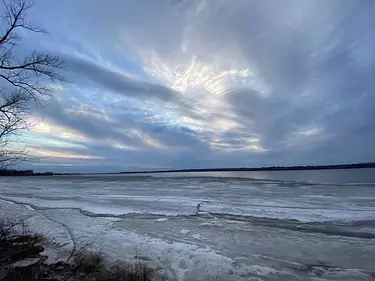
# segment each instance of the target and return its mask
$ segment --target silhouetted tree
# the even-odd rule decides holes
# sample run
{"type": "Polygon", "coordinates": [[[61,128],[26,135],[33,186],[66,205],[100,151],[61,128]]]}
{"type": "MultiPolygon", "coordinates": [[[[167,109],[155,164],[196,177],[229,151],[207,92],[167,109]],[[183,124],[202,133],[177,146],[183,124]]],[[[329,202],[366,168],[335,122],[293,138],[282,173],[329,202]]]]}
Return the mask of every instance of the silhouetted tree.
{"type": "Polygon", "coordinates": [[[42,98],[53,94],[53,86],[51,82],[58,81],[63,82],[65,78],[58,73],[62,67],[62,63],[58,57],[46,52],[30,51],[25,55],[20,55],[20,53],[25,53],[25,48],[20,52],[19,44],[22,39],[20,32],[46,33],[45,30],[27,19],[27,12],[33,6],[33,2],[26,0],[2,0],[2,22],[0,22],[0,169],[16,163],[30,158],[28,151],[24,149],[17,148],[11,143],[12,137],[22,130],[29,128],[30,124],[28,117],[31,104],[34,103],[41,104],[42,98]]]}

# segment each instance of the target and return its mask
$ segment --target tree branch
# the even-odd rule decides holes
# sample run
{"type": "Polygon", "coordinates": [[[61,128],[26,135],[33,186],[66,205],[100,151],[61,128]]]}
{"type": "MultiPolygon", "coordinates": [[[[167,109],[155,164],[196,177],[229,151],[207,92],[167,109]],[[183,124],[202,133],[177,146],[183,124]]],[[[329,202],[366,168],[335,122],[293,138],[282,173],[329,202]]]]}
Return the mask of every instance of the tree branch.
{"type": "Polygon", "coordinates": [[[23,57],[19,57],[17,52],[18,42],[23,38],[16,33],[20,30],[24,30],[32,32],[45,32],[45,30],[27,20],[27,12],[33,5],[32,0],[1,0],[4,7],[2,18],[7,27],[2,36],[0,34],[0,85],[5,85],[0,91],[0,168],[12,165],[19,161],[23,161],[30,158],[30,153],[25,150],[18,150],[11,147],[14,136],[19,132],[29,128],[28,115],[31,102],[41,103],[43,96],[48,96],[52,94],[54,89],[49,82],[65,82],[64,78],[59,72],[65,68],[62,62],[58,57],[48,53],[34,51],[23,57]],[[5,82],[1,84],[1,79],[5,82]]]}

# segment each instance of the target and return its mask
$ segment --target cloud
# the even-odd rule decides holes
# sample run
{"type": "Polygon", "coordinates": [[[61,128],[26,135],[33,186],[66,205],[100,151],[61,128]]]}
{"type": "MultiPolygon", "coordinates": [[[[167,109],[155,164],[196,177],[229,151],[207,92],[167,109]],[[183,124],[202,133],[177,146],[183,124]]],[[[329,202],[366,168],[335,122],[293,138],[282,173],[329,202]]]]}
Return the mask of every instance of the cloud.
{"type": "Polygon", "coordinates": [[[67,68],[74,73],[71,79],[72,82],[81,84],[85,81],[109,91],[131,97],[135,97],[141,99],[156,99],[166,102],[176,99],[172,89],[171,89],[159,84],[155,84],[145,81],[138,80],[128,77],[122,73],[120,73],[114,69],[110,69],[87,59],[77,56],[59,55],[64,62],[67,68]]]}
{"type": "Polygon", "coordinates": [[[42,149],[38,147],[26,146],[32,154],[38,157],[50,157],[56,159],[56,158],[71,159],[102,159],[102,157],[90,155],[78,154],[74,154],[66,152],[59,152],[61,153],[52,150],[48,150],[42,149]]]}
{"type": "Polygon", "coordinates": [[[63,94],[36,115],[54,125],[51,132],[34,131],[34,138],[58,138],[61,152],[66,151],[61,142],[70,142],[77,155],[96,155],[102,159],[87,159],[87,163],[106,163],[107,167],[128,167],[136,163],[139,167],[156,166],[181,167],[289,165],[373,161],[375,154],[371,144],[375,136],[374,108],[375,104],[375,51],[375,35],[371,28],[375,23],[375,3],[348,0],[316,1],[299,0],[263,1],[240,0],[229,2],[224,0],[210,1],[113,1],[112,5],[98,0],[66,0],[54,8],[49,1],[41,1],[35,11],[41,21],[52,33],[41,45],[61,55],[66,62],[69,78],[75,83],[65,86],[63,94]],[[57,128],[65,128],[65,134],[57,128]]]}

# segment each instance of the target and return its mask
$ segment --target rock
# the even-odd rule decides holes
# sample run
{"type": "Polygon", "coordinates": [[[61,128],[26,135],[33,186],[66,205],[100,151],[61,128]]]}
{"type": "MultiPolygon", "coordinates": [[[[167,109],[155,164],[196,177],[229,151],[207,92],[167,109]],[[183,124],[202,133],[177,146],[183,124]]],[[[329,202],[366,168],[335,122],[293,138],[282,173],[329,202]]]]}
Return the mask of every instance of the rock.
{"type": "Polygon", "coordinates": [[[40,271],[41,259],[39,258],[27,258],[13,263],[8,266],[7,271],[4,278],[0,280],[3,281],[17,281],[24,280],[33,281],[37,281],[41,280],[41,269],[40,271]]]}
{"type": "Polygon", "coordinates": [[[41,261],[43,264],[47,259],[48,261],[48,256],[42,255],[40,255],[41,261]]]}
{"type": "Polygon", "coordinates": [[[46,270],[42,270],[42,277],[47,278],[49,277],[50,273],[50,272],[46,270]]]}
{"type": "Polygon", "coordinates": [[[39,245],[30,247],[26,245],[21,246],[15,247],[14,248],[15,250],[14,253],[10,256],[10,260],[14,261],[23,260],[29,258],[35,258],[39,257],[39,253],[40,253],[44,251],[44,247],[39,245]]]}
{"type": "Polygon", "coordinates": [[[57,261],[59,262],[51,264],[48,266],[52,269],[54,269],[61,270],[69,267],[70,265],[62,261],[57,261]]]}
{"type": "Polygon", "coordinates": [[[40,245],[37,245],[33,246],[30,250],[30,254],[35,255],[36,255],[44,251],[44,247],[40,245]]]}
{"type": "Polygon", "coordinates": [[[10,242],[13,244],[29,244],[30,242],[30,236],[24,235],[25,236],[20,235],[22,236],[15,236],[10,239],[10,242]]]}
{"type": "Polygon", "coordinates": [[[25,268],[32,267],[41,263],[41,259],[39,258],[26,258],[26,259],[15,262],[9,266],[12,268],[25,268]]]}
{"type": "Polygon", "coordinates": [[[13,262],[25,259],[30,257],[30,254],[28,249],[21,249],[15,252],[10,255],[9,260],[13,261],[13,262]]]}
{"type": "Polygon", "coordinates": [[[63,270],[66,268],[62,265],[58,265],[56,268],[56,270],[63,270]]]}
{"type": "Polygon", "coordinates": [[[12,246],[17,247],[27,247],[29,246],[29,242],[27,241],[25,242],[11,242],[12,246]]]}

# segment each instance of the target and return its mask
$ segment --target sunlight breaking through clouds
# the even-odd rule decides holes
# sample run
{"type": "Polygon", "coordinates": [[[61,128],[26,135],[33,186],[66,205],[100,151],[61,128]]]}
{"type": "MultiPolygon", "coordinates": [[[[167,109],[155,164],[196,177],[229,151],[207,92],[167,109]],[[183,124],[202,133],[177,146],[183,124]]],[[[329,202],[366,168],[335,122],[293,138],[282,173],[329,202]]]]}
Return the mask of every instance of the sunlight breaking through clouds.
{"type": "Polygon", "coordinates": [[[31,132],[37,133],[42,135],[49,136],[59,137],[66,140],[71,140],[85,142],[92,142],[93,140],[84,135],[79,132],[67,127],[61,126],[57,124],[51,123],[45,120],[40,122],[39,122],[34,126],[32,127],[31,132]]]}
{"type": "Polygon", "coordinates": [[[60,152],[49,150],[42,149],[38,148],[33,148],[29,147],[29,149],[32,155],[39,157],[56,158],[76,159],[84,159],[88,160],[99,159],[103,159],[103,157],[91,155],[77,154],[66,152],[60,152]]]}
{"type": "Polygon", "coordinates": [[[199,61],[196,56],[192,56],[191,60],[179,65],[172,67],[162,62],[162,60],[157,58],[153,59],[149,62],[146,62],[145,71],[153,75],[159,79],[166,82],[170,87],[180,93],[193,95],[195,93],[188,90],[198,90],[202,89],[213,96],[218,97],[225,95],[228,90],[232,87],[241,85],[241,81],[250,76],[249,69],[238,70],[234,69],[223,71],[216,69],[214,65],[199,61]]]}
{"type": "MultiPolygon", "coordinates": [[[[198,60],[196,56],[192,57],[190,62],[172,67],[165,63],[159,58],[155,58],[147,62],[145,66],[145,71],[151,74],[166,84],[178,93],[180,93],[180,99],[185,101],[191,105],[193,115],[196,114],[199,118],[192,116],[181,114],[179,117],[179,124],[201,132],[214,130],[213,131],[221,133],[242,127],[233,117],[232,108],[228,107],[227,95],[237,88],[241,87],[249,83],[250,79],[253,75],[248,68],[240,70],[233,69],[221,71],[211,64],[198,60]],[[219,112],[225,112],[226,117],[220,117],[214,116],[219,112]]],[[[220,149],[223,146],[212,146],[216,149],[220,149]]],[[[220,143],[220,140],[215,141],[220,143]]]]}

